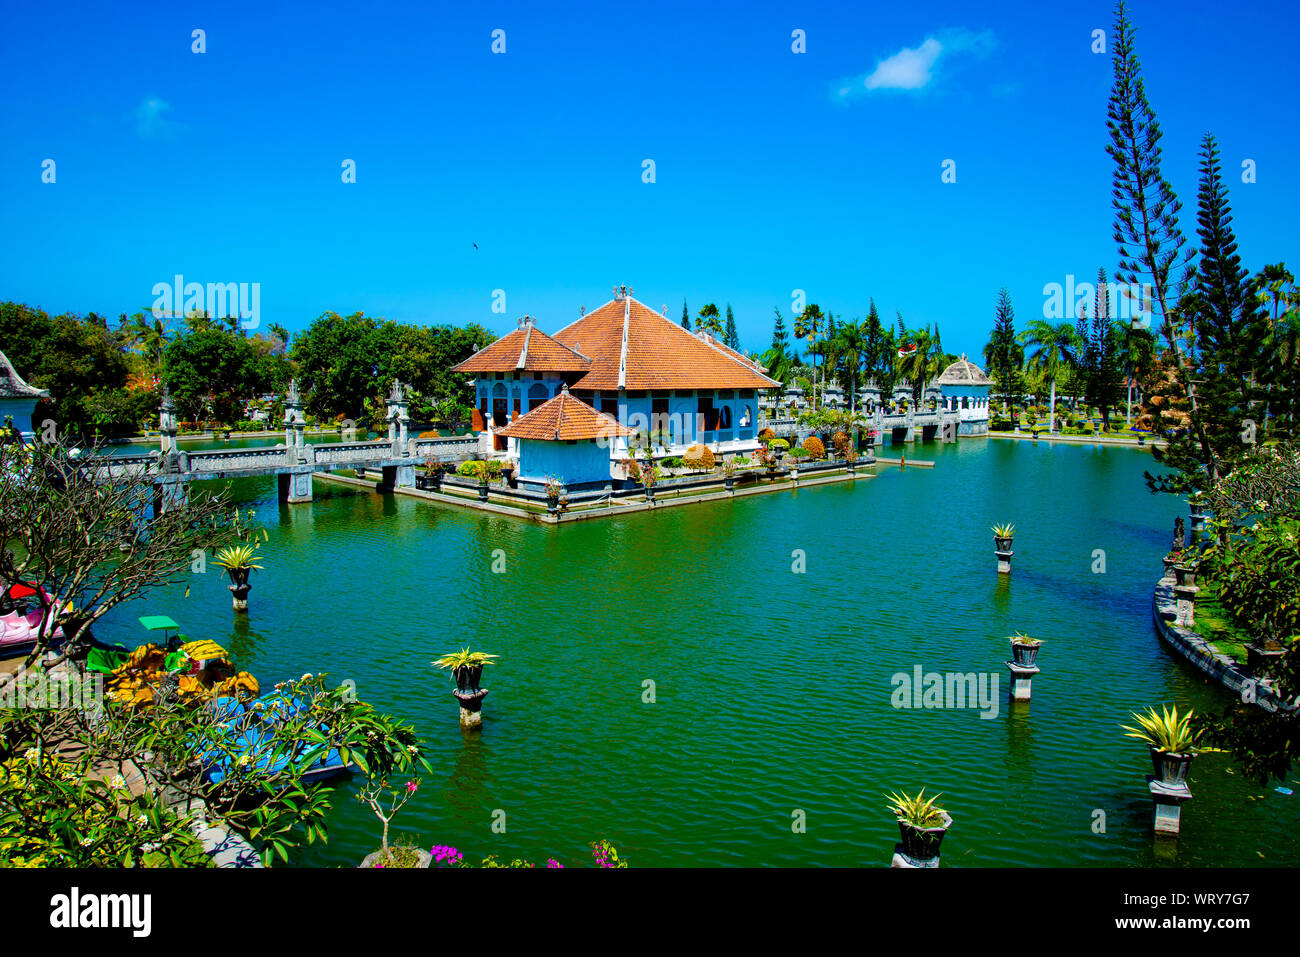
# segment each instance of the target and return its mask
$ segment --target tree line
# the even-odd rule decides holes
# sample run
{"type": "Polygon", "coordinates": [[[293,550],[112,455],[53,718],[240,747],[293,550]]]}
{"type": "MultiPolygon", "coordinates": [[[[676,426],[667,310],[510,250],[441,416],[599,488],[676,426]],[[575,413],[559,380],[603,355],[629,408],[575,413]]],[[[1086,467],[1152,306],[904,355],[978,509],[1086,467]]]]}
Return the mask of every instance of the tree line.
{"type": "Polygon", "coordinates": [[[89,441],[129,436],[155,425],[163,388],[169,388],[182,422],[238,426],[254,408],[266,412],[273,427],[284,412],[281,399],[291,378],[297,378],[309,413],[316,418],[382,422],[385,398],[395,377],[407,388],[410,413],[417,422],[466,420],[471,400],[463,378],[448,370],[496,338],[483,326],[414,325],[355,314],[323,313],[304,331],[293,336],[279,323],[251,335],[235,317],[215,319],[198,312],[177,320],[158,318],[147,312],[120,315],[115,324],[99,313],[54,315],[22,303],[0,302],[0,345],[18,373],[29,383],[50,393],[36,408],[35,423],[53,422],[59,433],[89,441]]]}

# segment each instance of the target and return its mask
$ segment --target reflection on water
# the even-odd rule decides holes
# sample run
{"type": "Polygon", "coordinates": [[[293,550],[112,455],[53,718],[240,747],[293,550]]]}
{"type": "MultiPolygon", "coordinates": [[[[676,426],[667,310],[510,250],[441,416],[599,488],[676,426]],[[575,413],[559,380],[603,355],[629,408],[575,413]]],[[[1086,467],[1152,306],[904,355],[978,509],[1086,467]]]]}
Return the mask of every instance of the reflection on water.
{"type": "MultiPolygon", "coordinates": [[[[587,843],[607,836],[637,865],[885,865],[899,836],[880,795],[899,788],[937,790],[956,821],[944,844],[945,866],[1294,865],[1300,858],[1300,803],[1244,780],[1224,755],[1198,757],[1174,858],[1152,840],[1147,753],[1120,730],[1131,710],[1164,703],[1220,709],[1232,699],[1162,648],[1151,624],[1151,591],[1179,502],[1147,493],[1141,477],[1150,455],[1138,450],[973,440],[915,449],[936,469],[881,468],[873,479],[553,527],[316,481],[312,504],[279,505],[271,477],[229,483],[243,507],[255,507],[270,533],[244,622],[234,617],[224,576],[213,566],[184,599],[184,584],[114,610],[100,636],[138,642],[140,613],[171,614],[190,636],[224,638],[264,686],[311,670],[355,681],[359,697],[416,724],[436,774],[398,816],[394,828],[477,855],[587,860],[587,843]],[[997,719],[982,720],[977,710],[894,709],[891,676],[919,665],[927,671],[998,674],[1003,698],[997,719]],[[467,645],[502,655],[487,675],[482,737],[463,737],[447,677],[429,664],[435,656],[467,645]],[[1031,704],[1009,705],[1006,637],[1019,630],[1044,639],[1031,704]],[[989,526],[1004,520],[1018,526],[1011,577],[998,576],[989,526]],[[808,812],[807,834],[790,832],[792,810],[808,812]],[[492,573],[493,549],[506,553],[506,572],[492,573]],[[496,810],[506,813],[506,833],[491,829],[496,810]],[[806,572],[791,571],[796,549],[805,554],[806,572]],[[655,681],[655,703],[642,700],[646,679],[655,681]],[[1105,551],[1105,573],[1093,572],[1096,549],[1105,551]]],[[[299,852],[303,864],[352,866],[377,845],[378,824],[347,787],[336,788],[328,844],[299,852]]]]}

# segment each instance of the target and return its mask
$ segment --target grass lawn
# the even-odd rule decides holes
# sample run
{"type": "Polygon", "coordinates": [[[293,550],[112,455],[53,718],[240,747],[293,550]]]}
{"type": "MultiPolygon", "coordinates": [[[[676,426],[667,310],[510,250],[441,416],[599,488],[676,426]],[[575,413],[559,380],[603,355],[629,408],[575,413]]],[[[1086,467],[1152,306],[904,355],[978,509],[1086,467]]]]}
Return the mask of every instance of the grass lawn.
{"type": "Polygon", "coordinates": [[[1196,597],[1194,613],[1195,631],[1220,652],[1227,655],[1243,665],[1246,660],[1245,642],[1253,639],[1250,633],[1237,626],[1226,609],[1219,603],[1217,583],[1197,581],[1200,590],[1196,597]]]}

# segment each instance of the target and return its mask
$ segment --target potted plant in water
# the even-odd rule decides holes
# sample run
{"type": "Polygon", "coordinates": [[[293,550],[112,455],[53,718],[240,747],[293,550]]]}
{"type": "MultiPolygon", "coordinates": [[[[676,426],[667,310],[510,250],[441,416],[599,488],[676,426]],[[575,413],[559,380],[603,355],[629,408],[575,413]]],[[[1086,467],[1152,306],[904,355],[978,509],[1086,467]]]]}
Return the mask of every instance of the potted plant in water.
{"type": "Polygon", "coordinates": [[[952,819],[945,810],[934,805],[940,794],[925,800],[923,788],[917,795],[889,793],[889,808],[896,816],[901,834],[903,855],[915,862],[924,864],[937,858],[944,835],[952,823],[952,819]]]}
{"type": "Polygon", "coordinates": [[[226,569],[232,583],[229,587],[233,597],[233,608],[237,611],[246,611],[248,606],[247,597],[250,587],[248,580],[252,570],[260,570],[265,567],[256,562],[257,544],[241,544],[227,547],[218,551],[214,560],[217,565],[226,569]]]}
{"type": "Polygon", "coordinates": [[[1028,667],[1034,666],[1037,655],[1043,640],[1035,639],[1023,633],[1019,632],[1009,638],[1012,649],[1014,663],[1019,666],[1028,667]]]}
{"type": "Polygon", "coordinates": [[[1185,784],[1190,761],[1200,752],[1210,750],[1196,745],[1200,734],[1190,726],[1195,712],[1190,709],[1180,716],[1175,705],[1172,710],[1163,707],[1159,714],[1152,706],[1144,713],[1132,712],[1140,727],[1122,726],[1128,737],[1143,741],[1149,746],[1155,775],[1163,785],[1176,787],[1185,784]]]}
{"type": "Polygon", "coordinates": [[[725,487],[728,492],[732,492],[734,489],[735,476],[737,468],[734,457],[725,461],[722,467],[725,487]]]}
{"type": "Polygon", "coordinates": [[[458,691],[469,693],[478,691],[484,666],[494,664],[495,655],[476,651],[472,652],[466,647],[460,651],[447,654],[432,662],[439,668],[450,669],[452,680],[456,683],[458,691]]]}
{"type": "Polygon", "coordinates": [[[852,445],[845,446],[844,457],[848,474],[852,475],[856,475],[856,467],[858,460],[858,453],[852,445]]]}
{"type": "Polygon", "coordinates": [[[1012,546],[1015,529],[1013,524],[1005,523],[992,525],[992,531],[994,536],[996,549],[1003,552],[1012,550],[1012,546]]]}
{"type": "Polygon", "coordinates": [[[358,793],[358,801],[370,807],[382,823],[381,848],[365,857],[360,867],[365,868],[428,868],[432,861],[431,853],[415,846],[413,842],[402,841],[398,846],[390,847],[388,841],[389,826],[392,819],[418,790],[418,780],[409,781],[401,788],[390,788],[386,779],[382,779],[376,783],[372,781],[358,793]]]}

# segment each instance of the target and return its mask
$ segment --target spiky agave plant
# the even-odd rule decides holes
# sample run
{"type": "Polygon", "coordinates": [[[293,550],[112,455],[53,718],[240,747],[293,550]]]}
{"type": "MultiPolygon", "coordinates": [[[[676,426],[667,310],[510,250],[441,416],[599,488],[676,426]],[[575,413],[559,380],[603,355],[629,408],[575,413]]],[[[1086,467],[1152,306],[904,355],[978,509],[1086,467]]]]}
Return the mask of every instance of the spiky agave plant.
{"type": "Polygon", "coordinates": [[[231,570],[247,569],[254,570],[262,570],[264,566],[256,562],[258,546],[254,544],[244,544],[225,547],[219,550],[214,558],[214,562],[221,567],[231,570]]]}
{"type": "Polygon", "coordinates": [[[1010,538],[1014,536],[1015,530],[1015,524],[1003,523],[1001,524],[996,524],[992,526],[992,531],[995,537],[1002,538],[1010,538]]]}
{"type": "Polygon", "coordinates": [[[467,647],[461,650],[444,655],[432,662],[437,668],[450,669],[454,681],[455,672],[463,668],[489,665],[494,663],[493,659],[500,656],[477,651],[472,651],[467,647]]]}
{"type": "Polygon", "coordinates": [[[1152,706],[1144,713],[1132,712],[1140,727],[1122,726],[1128,737],[1143,741],[1156,750],[1169,753],[1181,753],[1208,750],[1196,746],[1200,734],[1190,726],[1195,712],[1190,708],[1180,716],[1175,705],[1172,710],[1164,706],[1159,714],[1152,706]]]}
{"type": "Polygon", "coordinates": [[[888,807],[900,820],[917,828],[931,828],[943,825],[945,811],[934,804],[941,795],[937,794],[928,799],[924,798],[924,787],[915,795],[890,793],[887,797],[889,801],[888,807]]]}

